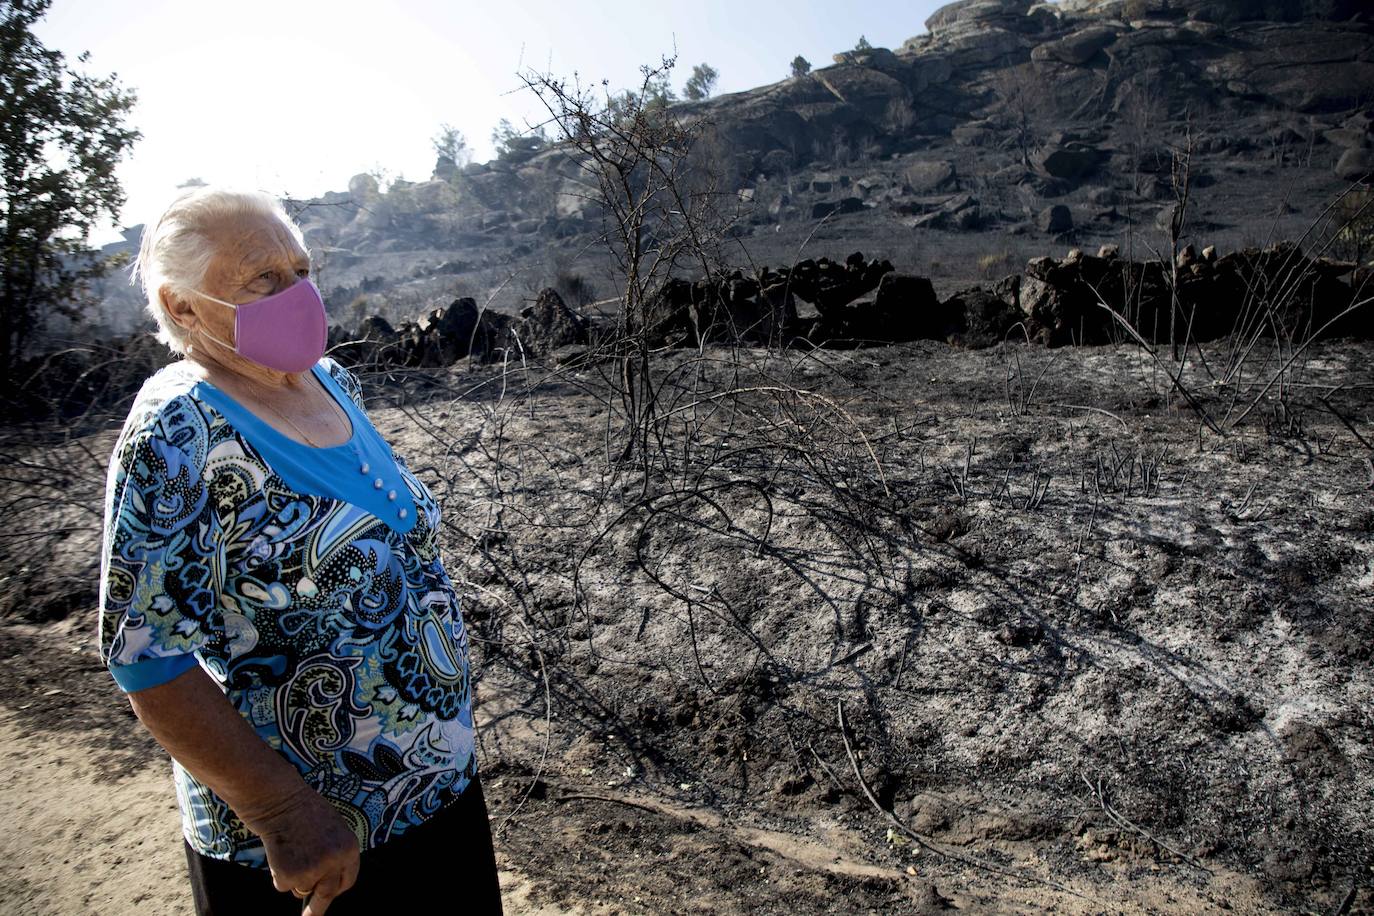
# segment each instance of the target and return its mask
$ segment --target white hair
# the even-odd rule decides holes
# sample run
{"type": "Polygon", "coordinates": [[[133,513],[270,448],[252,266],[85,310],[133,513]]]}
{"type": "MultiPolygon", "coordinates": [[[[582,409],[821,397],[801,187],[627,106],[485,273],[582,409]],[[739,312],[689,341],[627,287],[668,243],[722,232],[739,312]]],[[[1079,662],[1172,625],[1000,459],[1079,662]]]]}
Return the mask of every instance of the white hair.
{"type": "Polygon", "coordinates": [[[287,214],[278,200],[263,192],[239,191],[214,187],[196,187],[183,192],[168,207],[154,225],[145,227],[138,257],[131,270],[131,283],[141,282],[146,301],[146,308],[157,324],[156,338],[176,353],[183,354],[187,351],[188,332],[174,321],[163,305],[161,291],[165,288],[174,295],[185,296],[192,290],[201,291],[216,250],[213,229],[227,219],[242,216],[261,216],[279,220],[305,249],[304,238],[298,225],[287,214]]]}

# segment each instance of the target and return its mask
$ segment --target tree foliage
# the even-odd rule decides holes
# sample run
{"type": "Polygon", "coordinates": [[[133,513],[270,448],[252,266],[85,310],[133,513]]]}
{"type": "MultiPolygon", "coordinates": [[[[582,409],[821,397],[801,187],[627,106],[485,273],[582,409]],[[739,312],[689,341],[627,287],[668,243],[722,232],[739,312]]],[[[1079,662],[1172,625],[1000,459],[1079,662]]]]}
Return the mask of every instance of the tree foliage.
{"type": "Polygon", "coordinates": [[[473,153],[462,132],[447,123],[442,123],[439,131],[431,140],[434,151],[441,158],[448,159],[460,168],[471,162],[473,153]]]}
{"type": "MultiPolygon", "coordinates": [[[[0,379],[11,380],[26,347],[50,313],[78,318],[91,282],[109,267],[87,244],[90,232],[105,217],[116,218],[125,198],[115,174],[115,166],[141,134],[123,123],[136,100],[134,92],[120,88],[115,73],[102,78],[69,68],[62,52],[45,48],[31,29],[47,12],[51,0],[0,0],[0,199],[0,379]]],[[[89,54],[81,54],[77,63],[86,64],[89,54]]]]}
{"type": "Polygon", "coordinates": [[[872,46],[868,41],[865,36],[861,35],[856,44],[854,50],[862,52],[872,50],[872,46]]]}
{"type": "Polygon", "coordinates": [[[549,138],[542,125],[522,131],[513,126],[508,119],[502,118],[492,132],[491,140],[498,159],[506,161],[522,161],[529,158],[547,145],[549,138]]]}
{"type": "Polygon", "coordinates": [[[797,55],[790,63],[791,72],[790,74],[793,78],[808,75],[812,68],[811,63],[801,55],[797,55]]]}
{"type": "Polygon", "coordinates": [[[665,111],[672,102],[677,101],[677,97],[671,86],[669,75],[670,67],[653,70],[646,75],[639,89],[627,89],[618,94],[608,96],[605,114],[613,121],[620,124],[629,124],[640,118],[651,118],[665,111]]]}
{"type": "Polygon", "coordinates": [[[717,70],[706,63],[702,63],[693,67],[692,73],[684,86],[684,95],[687,100],[696,101],[708,98],[711,94],[717,81],[719,74],[717,70]]]}

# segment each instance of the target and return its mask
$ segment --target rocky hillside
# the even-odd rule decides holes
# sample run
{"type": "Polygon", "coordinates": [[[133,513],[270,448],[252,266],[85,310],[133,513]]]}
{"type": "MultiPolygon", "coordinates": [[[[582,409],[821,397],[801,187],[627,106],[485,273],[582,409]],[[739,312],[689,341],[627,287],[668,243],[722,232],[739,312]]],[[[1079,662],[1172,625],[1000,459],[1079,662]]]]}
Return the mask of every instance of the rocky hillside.
{"type": "MultiPolygon", "coordinates": [[[[959,0],[940,9],[901,48],[838,53],[832,66],[767,86],[679,107],[713,121],[711,163],[741,199],[740,261],[789,265],[809,237],[807,256],[842,256],[856,248],[932,279],[943,295],[981,279],[995,279],[1029,257],[1110,243],[1142,258],[1162,244],[1175,200],[1172,151],[1191,142],[1189,211],[1183,241],[1227,250],[1304,237],[1309,249],[1328,240],[1328,229],[1308,234],[1335,196],[1374,169],[1374,12],[1361,0],[1072,0],[1056,4],[1014,0],[959,0]]],[[[580,275],[602,298],[614,294],[614,281],[594,236],[602,227],[576,160],[556,147],[524,150],[461,169],[439,167],[429,182],[398,181],[384,190],[367,174],[353,178],[348,189],[294,204],[305,227],[335,319],[351,327],[369,312],[403,320],[467,294],[512,315],[560,273],[580,275]]],[[[131,309],[132,293],[111,283],[115,311],[131,309]]]]}

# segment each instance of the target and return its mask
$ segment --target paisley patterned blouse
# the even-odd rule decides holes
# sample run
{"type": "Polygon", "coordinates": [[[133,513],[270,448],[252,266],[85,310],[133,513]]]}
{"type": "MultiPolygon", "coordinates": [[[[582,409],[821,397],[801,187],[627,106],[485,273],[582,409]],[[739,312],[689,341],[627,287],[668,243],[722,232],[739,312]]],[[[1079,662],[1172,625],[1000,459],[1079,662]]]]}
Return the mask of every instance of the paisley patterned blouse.
{"type": "MultiPolygon", "coordinates": [[[[350,416],[353,438],[331,449],[305,446],[277,431],[179,362],[157,372],[140,390],[114,450],[108,480],[100,590],[99,643],[101,656],[122,689],[130,691],[162,684],[198,664],[213,678],[262,739],[287,759],[352,825],[363,849],[372,848],[426,820],[458,797],[476,773],[467,644],[458,595],[442,567],[437,541],[440,513],[432,495],[385,443],[363,412],[357,379],[328,357],[312,371],[350,416]]],[[[187,842],[204,855],[266,868],[264,847],[221,799],[174,761],[173,774],[187,842]]]]}

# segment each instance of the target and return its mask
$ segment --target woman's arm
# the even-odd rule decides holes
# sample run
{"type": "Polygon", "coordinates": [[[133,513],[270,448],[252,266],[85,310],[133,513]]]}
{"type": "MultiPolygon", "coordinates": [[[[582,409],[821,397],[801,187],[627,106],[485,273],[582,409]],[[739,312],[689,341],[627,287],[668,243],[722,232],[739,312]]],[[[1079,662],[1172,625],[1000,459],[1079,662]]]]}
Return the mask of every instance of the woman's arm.
{"type": "Polygon", "coordinates": [[[358,840],[334,808],[303,780],[296,768],[267,745],[242,717],[213,680],[197,665],[166,683],[127,694],[134,711],[157,741],[190,773],[214,791],[263,842],[276,889],[312,892],[305,914],[316,916],[325,912],[331,900],[352,886],[357,876],[360,859],[358,840]]]}

